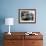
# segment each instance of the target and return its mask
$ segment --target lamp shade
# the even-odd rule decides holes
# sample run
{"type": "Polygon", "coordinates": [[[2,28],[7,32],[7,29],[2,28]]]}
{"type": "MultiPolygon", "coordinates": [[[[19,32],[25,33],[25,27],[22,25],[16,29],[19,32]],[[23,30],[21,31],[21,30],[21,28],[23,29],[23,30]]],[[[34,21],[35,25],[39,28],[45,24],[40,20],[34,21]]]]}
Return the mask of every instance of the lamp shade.
{"type": "Polygon", "coordinates": [[[14,18],[5,18],[5,25],[14,25],[14,18]]]}

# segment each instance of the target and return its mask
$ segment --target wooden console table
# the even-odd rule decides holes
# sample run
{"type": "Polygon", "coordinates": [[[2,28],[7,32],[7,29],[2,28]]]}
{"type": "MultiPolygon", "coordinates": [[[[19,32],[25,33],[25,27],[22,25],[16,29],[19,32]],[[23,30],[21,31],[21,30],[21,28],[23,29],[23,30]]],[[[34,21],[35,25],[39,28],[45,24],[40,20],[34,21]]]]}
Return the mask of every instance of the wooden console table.
{"type": "Polygon", "coordinates": [[[34,32],[32,33],[37,33],[39,35],[25,35],[26,32],[11,32],[11,35],[8,35],[6,31],[4,34],[4,46],[43,46],[43,35],[39,32],[34,32]]]}

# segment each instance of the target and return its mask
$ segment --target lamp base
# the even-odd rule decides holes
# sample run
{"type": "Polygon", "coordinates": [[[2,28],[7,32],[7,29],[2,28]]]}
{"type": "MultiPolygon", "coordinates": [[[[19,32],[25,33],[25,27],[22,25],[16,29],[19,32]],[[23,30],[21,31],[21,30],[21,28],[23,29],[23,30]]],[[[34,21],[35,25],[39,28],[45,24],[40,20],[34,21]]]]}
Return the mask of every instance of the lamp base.
{"type": "Polygon", "coordinates": [[[9,35],[12,35],[10,34],[12,33],[8,32],[9,35]]]}

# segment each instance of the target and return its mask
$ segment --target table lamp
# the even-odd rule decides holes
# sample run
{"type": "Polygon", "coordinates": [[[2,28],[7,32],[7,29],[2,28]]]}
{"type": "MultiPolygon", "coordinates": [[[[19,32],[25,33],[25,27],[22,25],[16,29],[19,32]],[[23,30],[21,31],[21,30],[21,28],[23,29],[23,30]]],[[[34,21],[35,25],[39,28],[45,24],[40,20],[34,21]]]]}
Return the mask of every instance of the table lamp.
{"type": "Polygon", "coordinates": [[[8,34],[11,35],[10,30],[10,26],[13,25],[14,25],[14,18],[5,18],[5,25],[9,25],[9,29],[8,34]]]}

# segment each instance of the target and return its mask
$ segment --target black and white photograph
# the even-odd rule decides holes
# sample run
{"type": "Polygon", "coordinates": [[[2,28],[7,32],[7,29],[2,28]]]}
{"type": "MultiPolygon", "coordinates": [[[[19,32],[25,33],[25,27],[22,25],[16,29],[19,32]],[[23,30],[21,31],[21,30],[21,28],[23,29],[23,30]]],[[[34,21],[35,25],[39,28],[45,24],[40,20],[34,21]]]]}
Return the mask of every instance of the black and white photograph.
{"type": "Polygon", "coordinates": [[[19,9],[19,23],[36,23],[36,9],[19,9]]]}

